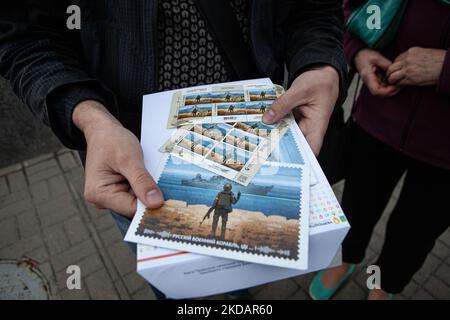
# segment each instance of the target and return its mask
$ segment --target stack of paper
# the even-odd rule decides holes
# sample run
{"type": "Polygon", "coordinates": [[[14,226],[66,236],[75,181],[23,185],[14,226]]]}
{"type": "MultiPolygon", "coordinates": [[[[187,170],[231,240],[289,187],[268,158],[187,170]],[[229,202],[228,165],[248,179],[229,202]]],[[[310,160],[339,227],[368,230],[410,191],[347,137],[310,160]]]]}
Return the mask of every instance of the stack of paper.
{"type": "MultiPolygon", "coordinates": [[[[156,179],[165,197],[166,203],[161,209],[148,210],[140,203],[125,240],[141,244],[217,257],[298,270],[308,270],[309,229],[316,217],[314,211],[321,204],[324,194],[334,197],[333,209],[326,212],[315,213],[346,224],[346,220],[322,172],[316,172],[310,161],[312,153],[296,123],[292,118],[287,118],[272,126],[267,126],[261,122],[262,113],[282,91],[279,86],[273,86],[268,78],[216,86],[206,86],[144,96],[141,143],[144,151],[146,166],[156,179]],[[169,127],[182,126],[177,129],[166,129],[165,122],[169,127]]],[[[166,249],[171,254],[180,254],[166,249]]]]}

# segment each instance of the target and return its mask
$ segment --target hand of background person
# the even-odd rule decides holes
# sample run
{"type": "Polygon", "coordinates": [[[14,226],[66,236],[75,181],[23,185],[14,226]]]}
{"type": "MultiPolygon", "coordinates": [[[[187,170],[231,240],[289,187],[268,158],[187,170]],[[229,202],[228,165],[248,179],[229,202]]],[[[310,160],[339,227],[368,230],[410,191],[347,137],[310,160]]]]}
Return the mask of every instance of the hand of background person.
{"type": "Polygon", "coordinates": [[[364,83],[372,95],[377,96],[392,96],[398,93],[400,89],[395,85],[390,84],[386,82],[385,74],[390,66],[392,65],[392,62],[386,58],[377,51],[370,49],[361,49],[355,56],[354,63],[359,74],[364,83]]]}
{"type": "Polygon", "coordinates": [[[446,54],[446,51],[441,49],[431,49],[427,48],[413,47],[398,56],[392,64],[387,68],[387,79],[390,84],[398,86],[420,86],[435,85],[439,80],[446,54]]]}
{"type": "Polygon", "coordinates": [[[108,112],[104,106],[95,101],[85,101],[77,105],[73,113],[74,124],[84,133],[87,143],[87,154],[85,170],[85,186],[84,195],[87,201],[91,203],[98,209],[110,209],[128,217],[132,217],[136,211],[138,198],[149,208],[157,208],[163,205],[163,197],[157,185],[144,166],[142,149],[138,140],[130,131],[125,128],[108,112]]]}
{"type": "Polygon", "coordinates": [[[298,124],[315,155],[319,154],[331,115],[339,95],[339,76],[336,70],[330,66],[325,66],[319,68],[304,72],[297,77],[285,94],[279,97],[266,112],[262,121],[270,125],[276,122],[292,111],[298,120],[298,124]]]}

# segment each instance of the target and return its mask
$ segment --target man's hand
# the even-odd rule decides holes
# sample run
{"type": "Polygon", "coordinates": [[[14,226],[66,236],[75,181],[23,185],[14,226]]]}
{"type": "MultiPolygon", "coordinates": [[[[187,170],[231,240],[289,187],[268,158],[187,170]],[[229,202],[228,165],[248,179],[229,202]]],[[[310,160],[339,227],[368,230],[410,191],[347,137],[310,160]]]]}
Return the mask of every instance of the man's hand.
{"type": "Polygon", "coordinates": [[[355,55],[354,62],[360,76],[372,95],[377,96],[392,96],[398,93],[400,89],[397,86],[387,83],[384,75],[392,64],[392,62],[386,58],[377,51],[370,49],[362,49],[355,55]]]}
{"type": "Polygon", "coordinates": [[[268,124],[277,122],[290,112],[293,112],[303,133],[315,155],[318,155],[322,145],[324,136],[327,129],[330,117],[339,95],[339,76],[336,70],[330,66],[327,66],[304,72],[295,79],[289,89],[284,95],[280,96],[266,112],[263,117],[263,121],[268,124]]]}
{"type": "Polygon", "coordinates": [[[441,49],[432,49],[416,47],[413,47],[398,56],[395,60],[393,64],[388,67],[387,72],[387,79],[390,84],[398,86],[421,86],[434,85],[438,83],[442,69],[446,54],[446,51],[441,49]]]}
{"type": "Polygon", "coordinates": [[[100,104],[94,101],[85,101],[76,106],[73,115],[73,120],[76,126],[84,133],[87,143],[87,153],[85,173],[85,189],[84,193],[86,200],[99,209],[110,209],[128,217],[132,217],[136,210],[138,197],[148,208],[157,208],[163,205],[164,199],[155,182],[144,167],[143,154],[138,140],[131,132],[126,129],[100,104]]]}

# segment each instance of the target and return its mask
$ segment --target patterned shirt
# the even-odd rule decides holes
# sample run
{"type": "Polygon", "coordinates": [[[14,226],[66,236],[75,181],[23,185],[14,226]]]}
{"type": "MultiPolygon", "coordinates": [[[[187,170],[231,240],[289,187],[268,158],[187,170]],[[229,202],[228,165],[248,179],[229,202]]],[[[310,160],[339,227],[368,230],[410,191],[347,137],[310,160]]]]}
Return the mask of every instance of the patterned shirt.
{"type": "MultiPolygon", "coordinates": [[[[199,85],[230,81],[228,68],[213,37],[208,30],[206,22],[193,0],[158,0],[158,36],[159,58],[158,91],[170,90],[199,85]]],[[[249,44],[248,9],[248,0],[230,0],[230,4],[238,22],[245,42],[249,44]]]]}

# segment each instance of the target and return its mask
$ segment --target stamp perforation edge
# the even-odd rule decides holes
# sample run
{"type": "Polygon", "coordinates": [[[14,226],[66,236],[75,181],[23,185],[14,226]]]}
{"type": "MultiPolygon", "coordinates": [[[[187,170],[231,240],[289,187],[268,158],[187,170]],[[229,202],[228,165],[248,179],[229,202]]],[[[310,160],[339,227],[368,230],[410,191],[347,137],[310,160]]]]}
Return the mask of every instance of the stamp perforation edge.
{"type": "MultiPolygon", "coordinates": [[[[170,245],[171,243],[176,243],[195,248],[201,247],[206,248],[212,248],[217,252],[233,252],[241,255],[245,255],[243,261],[246,261],[245,257],[263,257],[267,260],[279,260],[297,262],[302,264],[302,268],[298,269],[307,269],[307,262],[299,260],[306,249],[305,255],[308,256],[308,245],[306,240],[306,244],[302,243],[302,228],[309,229],[309,224],[303,225],[301,222],[303,210],[305,206],[302,206],[302,200],[305,195],[304,188],[300,188],[299,203],[299,211],[297,215],[297,220],[299,223],[297,238],[297,259],[268,255],[263,253],[249,252],[243,252],[239,250],[231,248],[214,247],[208,244],[192,243],[181,240],[169,239],[165,239],[161,237],[157,237],[147,234],[138,234],[137,229],[135,232],[135,236],[140,237],[145,237],[169,244],[168,248],[176,250],[180,250],[180,248],[176,248],[170,245]]],[[[309,191],[309,178],[308,173],[309,166],[305,163],[304,165],[298,164],[281,163],[273,162],[268,162],[265,164],[272,166],[295,168],[300,169],[301,180],[306,178],[308,182],[302,184],[307,186],[307,191],[309,191]]],[[[157,181],[159,182],[164,169],[171,155],[167,153],[163,158],[158,169],[157,181]]],[[[224,257],[219,254],[212,254],[210,255],[231,259],[228,257],[224,257]]],[[[139,224],[139,226],[145,215],[142,212],[142,214],[139,224]]],[[[306,210],[306,214],[309,214],[309,208],[307,205],[306,210]]],[[[310,233],[303,230],[307,235],[310,233]]],[[[144,206],[143,211],[144,213],[146,209],[144,206]]],[[[264,262],[256,262],[260,264],[264,262]]]]}

